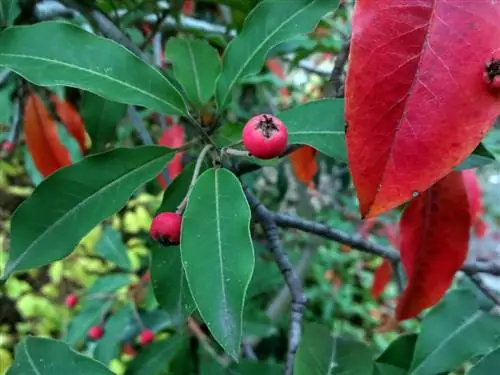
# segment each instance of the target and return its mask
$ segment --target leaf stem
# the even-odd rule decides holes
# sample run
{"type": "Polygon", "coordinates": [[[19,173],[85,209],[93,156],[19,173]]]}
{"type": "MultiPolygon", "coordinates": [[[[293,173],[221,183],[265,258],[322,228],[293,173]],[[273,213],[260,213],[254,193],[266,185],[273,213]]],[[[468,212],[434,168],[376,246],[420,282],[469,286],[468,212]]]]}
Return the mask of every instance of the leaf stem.
{"type": "Polygon", "coordinates": [[[183,200],[177,208],[177,213],[182,214],[187,204],[190,195],[194,187],[201,169],[202,164],[204,159],[209,151],[210,151],[213,145],[209,144],[204,146],[197,159],[191,182],[187,193],[183,200]]]}

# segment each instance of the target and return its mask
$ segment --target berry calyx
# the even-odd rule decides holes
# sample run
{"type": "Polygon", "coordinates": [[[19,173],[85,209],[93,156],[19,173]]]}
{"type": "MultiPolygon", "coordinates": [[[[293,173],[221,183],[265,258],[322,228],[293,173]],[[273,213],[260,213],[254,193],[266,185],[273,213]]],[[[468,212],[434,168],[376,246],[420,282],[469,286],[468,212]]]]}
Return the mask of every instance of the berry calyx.
{"type": "Polygon", "coordinates": [[[285,151],[288,140],[288,133],[285,125],[279,119],[272,115],[268,114],[263,114],[252,117],[244,127],[242,137],[243,144],[252,156],[262,159],[271,159],[279,156],[285,151]]]}
{"type": "Polygon", "coordinates": [[[146,346],[150,344],[154,339],[155,335],[153,331],[149,329],[143,329],[139,336],[139,342],[142,346],[146,346]]]}
{"type": "Polygon", "coordinates": [[[179,214],[171,212],[163,213],[156,216],[153,220],[150,230],[150,234],[153,239],[161,244],[165,246],[176,245],[180,243],[182,216],[179,214]]]}
{"type": "Polygon", "coordinates": [[[71,293],[67,295],[65,299],[65,305],[70,309],[74,308],[78,302],[78,298],[75,294],[71,293]]]}
{"type": "Polygon", "coordinates": [[[94,326],[89,329],[88,334],[89,339],[94,340],[99,340],[104,334],[104,329],[100,326],[94,326]]]}
{"type": "Polygon", "coordinates": [[[500,90],[500,56],[494,56],[486,65],[484,75],[484,79],[490,88],[497,90],[500,90]]]}

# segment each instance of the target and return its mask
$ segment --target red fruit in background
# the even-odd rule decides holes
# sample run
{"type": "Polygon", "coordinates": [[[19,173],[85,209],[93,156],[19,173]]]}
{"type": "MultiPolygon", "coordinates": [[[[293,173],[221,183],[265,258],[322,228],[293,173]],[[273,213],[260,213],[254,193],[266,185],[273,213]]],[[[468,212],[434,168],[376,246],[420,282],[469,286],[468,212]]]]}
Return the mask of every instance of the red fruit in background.
{"type": "Polygon", "coordinates": [[[6,152],[8,154],[12,153],[15,147],[15,144],[9,141],[5,141],[2,145],[2,151],[6,152]]]}
{"type": "Polygon", "coordinates": [[[165,246],[174,245],[179,244],[181,231],[182,216],[176,213],[170,212],[161,213],[154,218],[150,230],[150,234],[152,238],[160,243],[165,246]]]}
{"type": "Polygon", "coordinates": [[[71,308],[75,307],[78,302],[78,297],[74,294],[70,293],[72,294],[68,294],[65,299],[65,304],[67,307],[71,309],[71,308]]]}
{"type": "Polygon", "coordinates": [[[144,346],[145,346],[151,343],[154,339],[155,335],[153,331],[149,329],[145,329],[140,333],[139,338],[139,343],[144,346]]]}
{"type": "Polygon", "coordinates": [[[89,339],[94,340],[99,340],[104,334],[104,329],[100,326],[94,326],[89,329],[88,334],[89,339]]]}
{"type": "Polygon", "coordinates": [[[129,355],[130,356],[134,356],[138,353],[137,352],[134,348],[130,343],[126,343],[125,345],[124,343],[122,350],[123,354],[129,355]]]}
{"type": "Polygon", "coordinates": [[[280,156],[285,150],[288,140],[288,133],[286,127],[279,119],[272,115],[268,114],[263,114],[252,117],[244,127],[242,137],[243,144],[252,156],[263,159],[271,159],[280,156]]]}

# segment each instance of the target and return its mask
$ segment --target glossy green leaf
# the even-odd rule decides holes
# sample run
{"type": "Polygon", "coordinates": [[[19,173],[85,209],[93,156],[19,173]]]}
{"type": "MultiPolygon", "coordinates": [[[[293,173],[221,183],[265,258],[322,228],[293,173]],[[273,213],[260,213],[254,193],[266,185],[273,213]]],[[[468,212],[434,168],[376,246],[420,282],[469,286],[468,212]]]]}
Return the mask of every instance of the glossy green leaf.
{"type": "Polygon", "coordinates": [[[23,152],[24,166],[27,173],[30,178],[32,183],[34,186],[38,186],[44,179],[43,175],[39,172],[35,165],[32,157],[27,147],[23,147],[23,152]]]}
{"type": "Polygon", "coordinates": [[[83,308],[70,322],[66,333],[62,340],[70,346],[74,346],[86,338],[88,330],[93,326],[99,324],[103,316],[110,308],[112,303],[112,299],[95,299],[86,301],[83,308]]]}
{"type": "Polygon", "coordinates": [[[242,31],[228,46],[224,54],[222,73],[218,81],[216,91],[216,100],[219,110],[225,107],[230,100],[232,92],[235,86],[242,78],[258,73],[264,64],[268,52],[275,46],[282,42],[312,31],[325,14],[336,9],[339,0],[289,0],[284,7],[282,0],[265,0],[258,4],[246,18],[242,31]]]}
{"type": "Polygon", "coordinates": [[[90,358],[70,349],[67,345],[59,341],[46,338],[41,338],[28,336],[17,345],[15,355],[15,361],[12,366],[5,375],[49,375],[60,374],[83,375],[113,375],[113,372],[100,363],[90,358]]]}
{"type": "Polygon", "coordinates": [[[89,157],[74,165],[60,169],[41,183],[30,197],[21,204],[12,217],[11,246],[9,250],[9,259],[4,272],[4,279],[16,271],[20,271],[42,266],[67,256],[84,236],[95,226],[124,206],[129,198],[139,186],[158,175],[172,155],[169,149],[158,146],[147,146],[131,149],[117,149],[104,153],[89,157]]]}
{"type": "Polygon", "coordinates": [[[134,360],[129,363],[126,370],[125,375],[161,375],[165,374],[169,363],[177,354],[182,347],[184,337],[178,335],[170,337],[166,340],[156,342],[151,344],[145,348],[143,348],[134,360]]]}
{"type": "Polygon", "coordinates": [[[177,324],[181,324],[193,311],[195,307],[187,282],[185,274],[182,265],[179,246],[164,247],[160,245],[156,245],[151,251],[151,275],[155,296],[161,308],[169,314],[171,320],[177,324]]]}
{"type": "Polygon", "coordinates": [[[19,15],[21,10],[19,6],[19,0],[0,0],[0,28],[2,27],[11,26],[19,15]]]}
{"type": "Polygon", "coordinates": [[[6,66],[37,85],[46,86],[57,86],[61,85],[79,88],[120,103],[139,105],[169,114],[183,114],[186,109],[181,95],[171,82],[160,72],[140,59],[122,46],[110,40],[92,34],[74,25],[60,22],[43,22],[32,25],[12,27],[0,33],[0,66],[6,66]]]}
{"type": "Polygon", "coordinates": [[[184,268],[192,295],[200,314],[214,337],[229,355],[236,359],[239,355],[242,326],[242,314],[246,293],[254,268],[254,252],[249,230],[251,215],[250,209],[238,179],[228,170],[219,168],[206,171],[198,179],[189,199],[183,219],[181,238],[181,256],[184,268]]]}
{"type": "Polygon", "coordinates": [[[104,327],[104,335],[97,343],[94,352],[94,358],[106,365],[108,365],[110,361],[119,356],[120,352],[122,335],[124,331],[124,327],[133,319],[133,313],[130,305],[126,305],[109,317],[104,327]]]}
{"type": "Polygon", "coordinates": [[[378,363],[377,361],[374,366],[374,370],[373,375],[406,375],[408,374],[407,370],[402,369],[388,364],[382,363],[378,363]]]}
{"type": "Polygon", "coordinates": [[[500,317],[494,316],[480,310],[477,300],[471,291],[463,289],[449,292],[442,301],[427,314],[422,323],[422,328],[417,340],[415,352],[410,371],[410,375],[423,375],[434,374],[454,369],[474,356],[484,354],[491,350],[498,342],[500,334],[500,317]]]}
{"type": "Polygon", "coordinates": [[[87,295],[91,297],[93,295],[97,294],[101,295],[106,294],[110,294],[115,292],[119,289],[132,283],[132,278],[130,274],[118,273],[106,275],[97,279],[87,291],[87,295]]]}
{"type": "Polygon", "coordinates": [[[394,366],[404,370],[409,370],[412,361],[416,343],[418,336],[415,334],[409,334],[405,335],[402,335],[390,343],[384,352],[377,358],[376,363],[382,363],[394,366]]]}
{"type": "Polygon", "coordinates": [[[347,157],[345,141],[344,99],[322,99],[324,100],[312,101],[295,107],[291,109],[278,114],[278,118],[286,124],[289,135],[289,144],[303,144],[308,145],[329,156],[337,159],[341,161],[346,161],[347,157]]]}
{"type": "Polygon", "coordinates": [[[13,104],[11,100],[11,95],[15,87],[10,84],[0,88],[0,125],[10,126],[12,113],[13,104]]]}
{"type": "Polygon", "coordinates": [[[461,170],[479,168],[492,163],[496,161],[495,155],[494,155],[485,147],[483,143],[480,143],[469,157],[457,167],[454,169],[461,170]]]}
{"type": "Polygon", "coordinates": [[[500,366],[500,347],[497,347],[496,349],[490,352],[479,361],[475,365],[466,375],[492,375],[498,373],[500,366]]]}
{"type": "Polygon", "coordinates": [[[241,360],[238,364],[234,364],[228,368],[226,374],[229,375],[237,374],[238,375],[281,375],[283,372],[283,366],[278,364],[253,361],[249,360],[241,360]]]}
{"type": "Polygon", "coordinates": [[[175,77],[183,87],[189,100],[197,107],[201,107],[207,103],[214,93],[216,81],[221,71],[221,60],[217,51],[207,41],[198,39],[198,40],[179,38],[169,38],[167,45],[166,55],[173,65],[173,72],[175,77]]]}
{"type": "Polygon", "coordinates": [[[131,264],[127,254],[128,250],[122,239],[121,233],[112,227],[110,226],[106,226],[101,237],[96,244],[96,249],[98,253],[106,259],[113,263],[124,270],[131,270],[131,264]]]}
{"type": "Polygon", "coordinates": [[[115,139],[118,125],[126,113],[126,107],[124,104],[110,101],[89,92],[84,92],[81,101],[80,112],[87,131],[92,141],[92,152],[103,151],[107,143],[115,139]]]}
{"type": "Polygon", "coordinates": [[[372,353],[364,344],[339,337],[333,337],[327,327],[314,323],[310,323],[305,325],[302,339],[295,360],[294,375],[372,375],[373,368],[372,353]]]}

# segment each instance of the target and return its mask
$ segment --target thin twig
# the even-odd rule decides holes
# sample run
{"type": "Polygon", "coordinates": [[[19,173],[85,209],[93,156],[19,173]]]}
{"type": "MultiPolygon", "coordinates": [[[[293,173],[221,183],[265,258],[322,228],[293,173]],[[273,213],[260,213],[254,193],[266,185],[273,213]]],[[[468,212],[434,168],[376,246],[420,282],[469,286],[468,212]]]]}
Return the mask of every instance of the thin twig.
{"type": "Polygon", "coordinates": [[[231,361],[228,357],[218,355],[217,351],[213,346],[209,338],[203,331],[196,321],[192,317],[188,317],[187,322],[189,331],[194,335],[202,346],[205,351],[224,368],[228,367],[231,361]]]}
{"type": "Polygon", "coordinates": [[[278,227],[274,219],[274,215],[252,194],[248,188],[244,187],[244,191],[250,206],[265,233],[269,246],[269,248],[282,275],[290,291],[292,297],[291,310],[291,317],[287,355],[284,372],[285,375],[293,375],[293,370],[296,352],[297,352],[301,337],[301,324],[305,307],[306,300],[301,281],[294,270],[286,252],[283,247],[278,234],[278,227]]]}
{"type": "Polygon", "coordinates": [[[190,196],[198,178],[201,168],[203,162],[207,154],[213,146],[211,145],[205,145],[198,157],[196,162],[195,167],[188,191],[182,202],[181,202],[177,208],[177,213],[181,215],[186,206],[190,196]]]}
{"type": "Polygon", "coordinates": [[[471,274],[467,272],[465,272],[466,276],[471,280],[482,293],[492,301],[495,305],[500,306],[500,296],[496,295],[493,291],[488,288],[478,274],[471,274]]]}
{"type": "Polygon", "coordinates": [[[324,90],[324,96],[329,97],[336,98],[344,96],[344,78],[343,80],[345,66],[348,60],[350,49],[350,40],[346,40],[344,43],[340,52],[337,56],[330,77],[329,81],[326,86],[324,90]]]}

